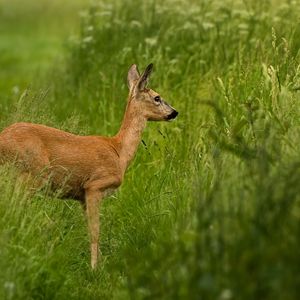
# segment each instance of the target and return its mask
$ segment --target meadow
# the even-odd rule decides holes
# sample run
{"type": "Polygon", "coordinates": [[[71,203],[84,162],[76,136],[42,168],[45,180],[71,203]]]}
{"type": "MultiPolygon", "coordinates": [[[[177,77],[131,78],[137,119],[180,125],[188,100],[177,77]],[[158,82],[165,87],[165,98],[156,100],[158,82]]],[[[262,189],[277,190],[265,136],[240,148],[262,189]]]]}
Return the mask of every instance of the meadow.
{"type": "Polygon", "coordinates": [[[89,240],[83,212],[79,203],[71,200],[62,200],[44,190],[36,191],[34,195],[18,179],[14,166],[1,166],[0,174],[0,299],[269,299],[292,300],[300,297],[300,158],[299,154],[300,126],[300,1],[286,0],[223,0],[109,1],[100,0],[88,4],[82,0],[60,2],[47,0],[35,1],[1,0],[0,5],[0,129],[16,121],[36,122],[63,129],[77,134],[114,135],[118,130],[124,113],[128,91],[126,79],[129,66],[135,62],[141,70],[152,61],[155,68],[149,85],[179,111],[178,119],[169,123],[149,123],[143,135],[143,141],[119,191],[101,203],[101,240],[102,262],[94,272],[89,265],[89,240]]]}

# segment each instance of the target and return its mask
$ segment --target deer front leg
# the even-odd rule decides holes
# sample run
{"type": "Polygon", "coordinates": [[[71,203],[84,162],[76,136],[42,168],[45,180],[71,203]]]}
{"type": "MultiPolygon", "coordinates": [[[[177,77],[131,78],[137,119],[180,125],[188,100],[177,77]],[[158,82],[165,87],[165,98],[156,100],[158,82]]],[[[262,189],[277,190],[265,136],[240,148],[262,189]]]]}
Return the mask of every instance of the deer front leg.
{"type": "Polygon", "coordinates": [[[102,197],[101,191],[97,190],[89,190],[89,189],[85,191],[85,196],[86,212],[89,232],[90,236],[91,248],[91,266],[93,270],[96,267],[98,258],[99,247],[98,246],[100,225],[99,222],[99,203],[102,197]]]}

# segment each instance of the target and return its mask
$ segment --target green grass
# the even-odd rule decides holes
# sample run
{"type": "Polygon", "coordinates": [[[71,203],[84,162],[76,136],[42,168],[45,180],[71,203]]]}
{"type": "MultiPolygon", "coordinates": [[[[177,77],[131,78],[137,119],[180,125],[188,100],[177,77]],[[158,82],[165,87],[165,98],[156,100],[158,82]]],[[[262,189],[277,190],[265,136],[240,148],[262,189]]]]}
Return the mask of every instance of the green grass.
{"type": "MultiPolygon", "coordinates": [[[[65,49],[59,44],[68,33],[68,26],[44,26],[44,33],[51,32],[56,43],[45,37],[45,50],[37,50],[35,24],[29,22],[27,46],[28,56],[21,58],[11,52],[0,72],[1,78],[8,78],[1,86],[2,127],[19,120],[39,122],[78,133],[112,135],[117,132],[124,112],[127,94],[126,77],[129,66],[135,62],[142,68],[152,61],[156,67],[150,85],[179,111],[179,118],[173,123],[149,123],[143,137],[146,147],[142,143],[118,193],[105,200],[101,207],[101,241],[102,263],[94,273],[89,268],[89,244],[85,222],[79,203],[64,201],[40,192],[33,196],[18,181],[14,170],[6,166],[1,169],[0,222],[0,299],[297,299],[300,291],[299,253],[300,241],[300,202],[299,193],[300,171],[299,146],[300,136],[299,125],[300,115],[299,18],[300,8],[299,1],[165,1],[163,5],[156,1],[114,1],[99,1],[89,6],[78,24],[79,36],[68,41],[65,49]],[[19,94],[11,95],[11,86],[17,82],[31,83],[35,88],[19,97],[26,85],[21,85],[19,94]],[[20,63],[15,72],[17,80],[12,76],[13,64],[19,58],[20,63]],[[27,69],[27,65],[37,65],[44,60],[37,79],[38,68],[27,69]],[[60,53],[60,65],[52,61],[56,53],[60,53]]],[[[0,45],[1,49],[15,40],[8,32],[0,45]]],[[[45,16],[54,24],[59,16],[50,9],[45,16]]],[[[43,21],[43,11],[35,13],[43,21]]],[[[0,21],[9,28],[8,19],[0,21]]],[[[61,14],[69,15],[66,6],[61,14]]],[[[69,24],[75,24],[72,16],[69,24]]],[[[19,29],[11,28],[19,35],[19,29]]],[[[23,8],[13,8],[21,12],[23,8]]]]}
{"type": "Polygon", "coordinates": [[[64,4],[57,0],[50,1],[46,0],[35,1],[31,0],[26,0],[26,4],[21,0],[0,0],[0,62],[1,66],[0,73],[0,90],[1,104],[9,102],[12,97],[19,97],[23,90],[36,84],[40,77],[45,77],[45,70],[52,65],[61,63],[61,53],[64,47],[64,41],[78,30],[79,12],[83,6],[84,0],[64,1],[64,4]]]}

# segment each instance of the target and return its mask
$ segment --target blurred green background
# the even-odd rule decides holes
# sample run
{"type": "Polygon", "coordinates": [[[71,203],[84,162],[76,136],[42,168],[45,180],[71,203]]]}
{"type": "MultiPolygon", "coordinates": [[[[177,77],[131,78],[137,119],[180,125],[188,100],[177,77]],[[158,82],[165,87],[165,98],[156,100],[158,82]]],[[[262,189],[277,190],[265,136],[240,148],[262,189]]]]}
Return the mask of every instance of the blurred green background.
{"type": "Polygon", "coordinates": [[[299,193],[300,171],[299,144],[300,139],[299,120],[300,67],[299,63],[300,1],[255,0],[147,1],[34,1],[0,0],[0,88],[1,128],[17,121],[38,122],[80,134],[114,135],[119,128],[125,108],[127,94],[126,77],[129,66],[136,62],[141,70],[152,61],[155,67],[150,85],[179,111],[179,117],[173,123],[150,123],[144,132],[142,144],[121,188],[101,205],[101,240],[102,262],[94,273],[89,268],[89,243],[85,221],[79,204],[73,201],[62,201],[42,190],[30,197],[27,188],[19,184],[14,168],[4,165],[0,170],[0,299],[278,299],[298,299],[300,291],[300,204],[299,193]]]}

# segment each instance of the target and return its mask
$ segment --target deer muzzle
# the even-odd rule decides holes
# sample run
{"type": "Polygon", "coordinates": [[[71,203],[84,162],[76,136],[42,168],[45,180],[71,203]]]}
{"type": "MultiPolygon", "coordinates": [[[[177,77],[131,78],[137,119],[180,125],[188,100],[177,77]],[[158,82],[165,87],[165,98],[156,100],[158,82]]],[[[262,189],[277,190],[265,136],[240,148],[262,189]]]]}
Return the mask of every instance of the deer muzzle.
{"type": "Polygon", "coordinates": [[[173,110],[167,117],[166,119],[169,120],[175,119],[177,117],[178,113],[176,110],[173,110]]]}

